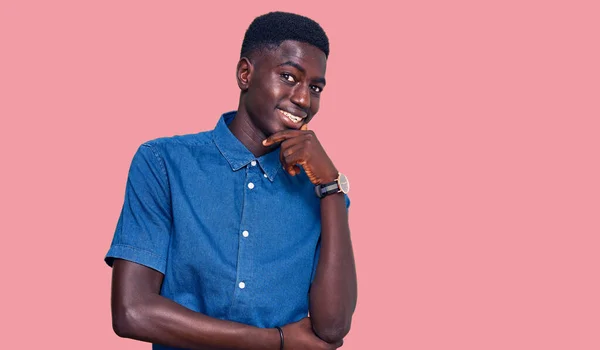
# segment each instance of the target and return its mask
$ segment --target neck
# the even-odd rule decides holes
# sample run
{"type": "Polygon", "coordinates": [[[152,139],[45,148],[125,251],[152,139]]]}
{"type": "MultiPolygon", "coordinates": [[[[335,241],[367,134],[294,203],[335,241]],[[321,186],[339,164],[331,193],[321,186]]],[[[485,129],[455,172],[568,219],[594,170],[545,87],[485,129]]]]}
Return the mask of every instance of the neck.
{"type": "Polygon", "coordinates": [[[274,150],[279,145],[273,145],[269,147],[262,146],[262,141],[268,137],[254,125],[242,105],[240,105],[236,113],[236,116],[228,126],[230,130],[233,134],[255,157],[259,157],[274,150]]]}

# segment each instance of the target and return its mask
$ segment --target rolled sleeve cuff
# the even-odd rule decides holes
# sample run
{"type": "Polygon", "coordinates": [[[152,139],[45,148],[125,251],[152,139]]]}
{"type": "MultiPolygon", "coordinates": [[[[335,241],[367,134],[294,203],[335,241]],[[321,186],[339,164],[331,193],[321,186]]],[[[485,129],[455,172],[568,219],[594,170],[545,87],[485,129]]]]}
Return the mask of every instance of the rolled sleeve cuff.
{"type": "Polygon", "coordinates": [[[105,258],[105,262],[112,268],[114,258],[126,260],[151,268],[160,272],[164,275],[166,268],[166,259],[146,250],[126,245],[113,245],[109,250],[105,258]]]}

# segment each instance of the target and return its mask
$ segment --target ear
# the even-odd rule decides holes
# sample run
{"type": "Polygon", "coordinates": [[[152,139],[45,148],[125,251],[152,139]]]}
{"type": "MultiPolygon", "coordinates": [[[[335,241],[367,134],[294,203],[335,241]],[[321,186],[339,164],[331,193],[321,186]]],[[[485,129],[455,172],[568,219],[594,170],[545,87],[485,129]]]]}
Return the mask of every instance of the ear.
{"type": "Polygon", "coordinates": [[[250,82],[254,67],[248,58],[242,57],[239,61],[237,65],[236,76],[239,88],[243,91],[245,91],[249,88],[250,82]]]}

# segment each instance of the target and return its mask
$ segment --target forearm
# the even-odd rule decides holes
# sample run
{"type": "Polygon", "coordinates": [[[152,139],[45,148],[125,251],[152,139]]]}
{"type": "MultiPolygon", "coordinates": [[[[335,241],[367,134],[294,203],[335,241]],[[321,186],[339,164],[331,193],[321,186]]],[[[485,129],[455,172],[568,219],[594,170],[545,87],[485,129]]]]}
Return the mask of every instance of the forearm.
{"type": "Polygon", "coordinates": [[[123,308],[123,315],[118,316],[114,324],[115,330],[119,336],[170,346],[184,348],[209,350],[216,349],[279,349],[279,335],[277,329],[262,329],[234,322],[212,318],[188,309],[158,294],[145,296],[137,302],[123,308]]]}
{"type": "Polygon", "coordinates": [[[349,332],[352,316],[356,305],[357,295],[357,286],[355,266],[348,222],[348,215],[343,193],[339,193],[325,197],[321,201],[321,217],[322,227],[320,256],[315,277],[310,292],[310,313],[315,333],[322,339],[331,343],[341,339],[349,332]]]}
{"type": "Polygon", "coordinates": [[[113,269],[113,276],[111,305],[114,330],[119,336],[129,338],[181,348],[202,349],[206,350],[219,349],[279,349],[279,335],[276,329],[263,329],[233,322],[220,320],[193,311],[173,301],[158,294],[163,278],[161,273],[141,265],[121,259],[115,259],[113,269]]]}

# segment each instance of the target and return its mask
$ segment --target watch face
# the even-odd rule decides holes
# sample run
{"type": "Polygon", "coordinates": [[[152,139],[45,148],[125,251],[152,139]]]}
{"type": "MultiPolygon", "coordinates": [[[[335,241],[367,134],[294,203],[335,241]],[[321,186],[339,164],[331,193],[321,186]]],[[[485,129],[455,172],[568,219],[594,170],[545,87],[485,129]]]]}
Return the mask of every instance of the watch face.
{"type": "Polygon", "coordinates": [[[339,184],[341,192],[345,193],[345,194],[349,192],[349,188],[350,188],[348,180],[346,176],[340,173],[339,176],[339,184]]]}

